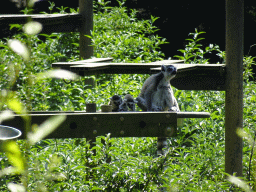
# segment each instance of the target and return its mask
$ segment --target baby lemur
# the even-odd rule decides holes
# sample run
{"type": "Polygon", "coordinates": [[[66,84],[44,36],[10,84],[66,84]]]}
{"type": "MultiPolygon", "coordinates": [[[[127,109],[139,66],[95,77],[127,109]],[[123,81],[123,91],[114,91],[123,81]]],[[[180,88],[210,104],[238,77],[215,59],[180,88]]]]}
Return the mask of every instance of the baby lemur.
{"type": "Polygon", "coordinates": [[[115,95],[111,97],[110,100],[109,105],[112,105],[112,112],[118,112],[119,111],[119,107],[122,103],[122,99],[121,96],[117,95],[115,95]]]}
{"type": "Polygon", "coordinates": [[[129,111],[130,108],[130,111],[135,111],[135,104],[138,102],[129,94],[128,94],[126,95],[125,96],[122,103],[119,107],[119,110],[122,111],[129,111]]]}
{"type": "Polygon", "coordinates": [[[174,78],[177,72],[177,68],[172,65],[167,65],[169,66],[162,65],[161,68],[161,72],[158,73],[151,76],[147,79],[143,85],[141,92],[137,98],[135,99],[138,101],[137,105],[144,111],[180,111],[179,108],[177,101],[174,96],[173,91],[170,84],[170,80],[174,78]]]}

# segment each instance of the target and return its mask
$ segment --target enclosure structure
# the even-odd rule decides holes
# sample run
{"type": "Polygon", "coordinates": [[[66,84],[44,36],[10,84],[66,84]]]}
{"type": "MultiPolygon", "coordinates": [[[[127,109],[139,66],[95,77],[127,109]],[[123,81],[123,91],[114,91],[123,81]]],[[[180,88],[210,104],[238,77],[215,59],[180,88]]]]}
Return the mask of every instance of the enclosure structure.
{"type": "MultiPolygon", "coordinates": [[[[243,50],[244,6],[244,0],[226,0],[226,65],[214,65],[210,66],[192,65],[183,66],[177,63],[178,69],[178,75],[172,82],[173,85],[180,89],[197,90],[222,90],[226,91],[225,109],[226,107],[225,122],[225,171],[230,174],[236,173],[237,177],[242,175],[242,140],[236,133],[237,128],[243,128],[243,85],[242,81],[243,63],[243,50]]],[[[90,44],[90,39],[84,35],[90,35],[90,31],[93,31],[93,0],[79,0],[80,14],[58,15],[34,15],[18,16],[14,15],[8,16],[0,15],[0,25],[8,23],[21,23],[29,17],[44,24],[43,32],[57,32],[80,31],[80,57],[85,59],[90,58],[93,54],[93,48],[90,44]]],[[[93,74],[93,72],[105,72],[114,71],[115,66],[119,64],[96,64],[82,63],[70,63],[66,64],[62,63],[58,64],[53,64],[53,66],[63,68],[83,74],[93,74]]],[[[130,70],[130,69],[136,65],[131,64],[120,64],[125,65],[127,74],[130,70]]],[[[152,65],[146,69],[147,73],[153,73],[155,69],[152,65]]]]}
{"type": "Polygon", "coordinates": [[[237,128],[243,128],[243,64],[244,24],[244,0],[226,0],[226,69],[227,73],[226,78],[226,83],[225,116],[225,168],[226,172],[230,174],[237,173],[237,176],[242,176],[242,150],[243,146],[241,137],[237,135],[237,128]]]}

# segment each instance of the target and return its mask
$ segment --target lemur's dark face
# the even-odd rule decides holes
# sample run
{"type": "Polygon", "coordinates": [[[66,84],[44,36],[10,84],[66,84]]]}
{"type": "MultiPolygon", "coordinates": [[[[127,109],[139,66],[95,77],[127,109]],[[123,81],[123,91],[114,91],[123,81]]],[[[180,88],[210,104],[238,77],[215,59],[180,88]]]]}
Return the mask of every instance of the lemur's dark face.
{"type": "Polygon", "coordinates": [[[135,110],[135,103],[133,102],[129,102],[125,101],[118,107],[122,110],[125,111],[129,111],[129,109],[133,111],[135,110]]]}
{"type": "Polygon", "coordinates": [[[122,102],[122,98],[120,96],[116,95],[114,95],[111,99],[113,104],[117,106],[119,106],[122,102]]]}
{"type": "Polygon", "coordinates": [[[122,102],[122,100],[120,99],[116,100],[114,100],[114,104],[117,106],[119,106],[122,102]]]}
{"type": "Polygon", "coordinates": [[[177,72],[177,68],[175,66],[171,65],[165,66],[163,64],[161,68],[163,75],[164,73],[164,77],[170,79],[170,80],[176,76],[177,72]]]}

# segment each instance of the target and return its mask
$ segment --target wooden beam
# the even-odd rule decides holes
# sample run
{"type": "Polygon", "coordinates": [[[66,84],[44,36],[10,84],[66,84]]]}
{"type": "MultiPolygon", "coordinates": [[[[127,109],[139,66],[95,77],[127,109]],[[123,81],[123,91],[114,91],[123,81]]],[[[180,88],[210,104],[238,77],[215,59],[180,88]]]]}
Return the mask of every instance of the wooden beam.
{"type": "MultiPolygon", "coordinates": [[[[113,112],[105,113],[99,112],[95,113],[75,112],[34,112],[30,114],[32,121],[32,125],[35,124],[39,125],[41,124],[50,117],[55,115],[64,114],[67,116],[66,120],[63,124],[46,138],[83,138],[92,139],[98,136],[106,135],[107,133],[111,133],[111,137],[170,137],[175,131],[177,127],[177,118],[209,118],[211,114],[204,112],[177,112],[179,113],[171,112],[113,112]]],[[[24,133],[24,122],[20,115],[16,115],[14,119],[2,122],[4,126],[5,125],[16,128],[20,130],[24,133]]],[[[21,138],[25,138],[23,134],[21,138]]]]}
{"type": "Polygon", "coordinates": [[[237,135],[237,129],[243,127],[243,52],[244,30],[244,0],[226,0],[226,74],[226,87],[225,110],[225,170],[227,173],[232,175],[236,172],[236,176],[242,176],[242,153],[243,145],[242,138],[237,135]]]}
{"type": "Polygon", "coordinates": [[[52,67],[62,68],[79,74],[79,76],[81,71],[83,75],[108,74],[151,74],[158,73],[162,64],[165,63],[171,64],[177,67],[178,71],[176,77],[172,79],[171,84],[178,89],[183,90],[216,90],[223,91],[225,90],[226,72],[224,64],[184,64],[176,63],[173,61],[169,61],[146,63],[113,63],[105,62],[97,63],[81,61],[76,62],[61,62],[53,63],[52,67]]]}
{"type": "Polygon", "coordinates": [[[93,59],[89,59],[77,61],[71,62],[74,63],[80,64],[89,63],[95,63],[108,62],[109,60],[109,62],[113,60],[113,58],[91,58],[93,59]]]}
{"type": "Polygon", "coordinates": [[[43,26],[41,33],[46,33],[48,34],[54,32],[78,32],[78,31],[81,26],[82,21],[81,23],[82,16],[79,14],[35,14],[27,15],[21,14],[18,14],[14,15],[0,15],[0,26],[3,27],[9,27],[9,24],[25,24],[28,20],[30,17],[34,21],[40,22],[43,26]]]}
{"type": "Polygon", "coordinates": [[[93,0],[79,0],[79,12],[82,17],[82,19],[80,31],[80,58],[87,59],[93,56],[93,47],[89,45],[91,45],[91,39],[86,36],[87,35],[89,35],[90,37],[92,30],[93,32],[93,0]]]}

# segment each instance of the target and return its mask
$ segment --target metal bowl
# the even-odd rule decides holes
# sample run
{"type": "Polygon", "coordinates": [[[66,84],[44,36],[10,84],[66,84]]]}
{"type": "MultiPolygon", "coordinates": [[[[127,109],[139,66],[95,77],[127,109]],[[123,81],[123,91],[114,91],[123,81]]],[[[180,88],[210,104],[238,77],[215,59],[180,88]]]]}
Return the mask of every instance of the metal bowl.
{"type": "Polygon", "coordinates": [[[1,125],[0,126],[0,140],[5,140],[14,139],[20,137],[22,133],[21,132],[21,131],[15,128],[7,126],[1,125]]]}

